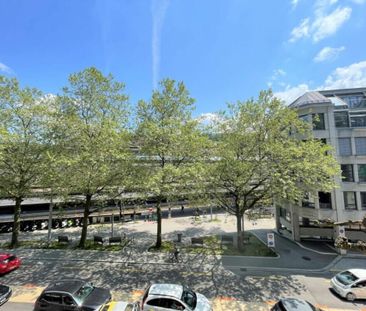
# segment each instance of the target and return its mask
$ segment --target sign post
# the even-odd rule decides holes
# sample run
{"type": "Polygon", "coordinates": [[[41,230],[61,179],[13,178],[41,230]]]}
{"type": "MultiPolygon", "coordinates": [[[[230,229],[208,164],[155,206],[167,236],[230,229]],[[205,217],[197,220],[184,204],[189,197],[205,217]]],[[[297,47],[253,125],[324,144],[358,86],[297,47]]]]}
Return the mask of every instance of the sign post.
{"type": "Polygon", "coordinates": [[[270,247],[274,248],[275,246],[275,237],[274,233],[267,233],[267,246],[270,247]]]}

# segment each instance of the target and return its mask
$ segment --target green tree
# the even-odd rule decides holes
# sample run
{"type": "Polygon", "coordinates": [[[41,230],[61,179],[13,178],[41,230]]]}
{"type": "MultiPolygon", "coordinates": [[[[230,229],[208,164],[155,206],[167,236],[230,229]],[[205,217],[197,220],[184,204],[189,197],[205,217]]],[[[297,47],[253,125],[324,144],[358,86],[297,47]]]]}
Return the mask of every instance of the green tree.
{"type": "Polygon", "coordinates": [[[156,248],[160,248],[162,241],[161,232],[162,228],[161,207],[161,202],[182,196],[191,196],[202,183],[202,178],[204,170],[205,146],[208,142],[199,130],[197,121],[192,119],[191,114],[194,107],[194,100],[182,82],[177,83],[173,80],[165,79],[160,82],[161,89],[153,92],[151,100],[147,102],[141,100],[138,104],[137,119],[137,141],[143,158],[147,159],[144,166],[145,174],[142,185],[148,194],[156,198],[157,230],[156,248]]]}
{"type": "Polygon", "coordinates": [[[262,91],[257,100],[250,100],[228,105],[228,111],[221,114],[220,121],[216,123],[215,129],[216,145],[216,160],[210,164],[211,188],[216,189],[214,196],[219,205],[235,215],[237,220],[237,228],[238,246],[242,248],[242,233],[244,229],[243,215],[245,211],[260,206],[271,204],[273,198],[282,199],[294,202],[301,200],[305,193],[315,191],[329,191],[335,187],[334,175],[339,173],[339,166],[332,154],[330,147],[313,138],[309,123],[304,122],[299,119],[296,112],[285,106],[273,96],[271,91],[262,91]]]}
{"type": "Polygon", "coordinates": [[[31,196],[40,179],[45,177],[45,172],[43,169],[46,159],[45,153],[49,147],[48,135],[49,127],[48,117],[49,113],[48,104],[49,97],[43,96],[39,90],[26,87],[22,89],[16,79],[10,79],[0,76],[0,177],[0,192],[1,196],[10,198],[15,201],[13,230],[11,241],[11,246],[15,248],[18,244],[18,239],[20,226],[21,203],[27,196],[31,196]]]}
{"type": "Polygon", "coordinates": [[[59,166],[61,187],[64,192],[82,194],[84,210],[81,236],[79,246],[84,248],[87,235],[88,217],[93,211],[92,207],[93,201],[99,199],[105,195],[123,185],[128,174],[131,157],[130,146],[130,134],[127,127],[129,110],[128,98],[124,93],[124,84],[116,81],[111,75],[105,76],[95,68],[91,67],[69,76],[69,86],[64,88],[63,95],[58,98],[59,106],[59,123],[56,130],[54,151],[59,152],[57,156],[57,162],[59,166]]]}

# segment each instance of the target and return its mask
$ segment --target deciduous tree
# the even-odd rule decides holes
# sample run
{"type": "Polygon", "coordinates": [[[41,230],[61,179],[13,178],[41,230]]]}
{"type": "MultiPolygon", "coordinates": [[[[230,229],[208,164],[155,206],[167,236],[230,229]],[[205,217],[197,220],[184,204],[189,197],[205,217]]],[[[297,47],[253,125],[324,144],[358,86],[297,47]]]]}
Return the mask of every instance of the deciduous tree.
{"type": "Polygon", "coordinates": [[[48,117],[49,111],[47,103],[49,98],[42,95],[40,91],[36,89],[27,87],[22,88],[16,78],[10,79],[0,76],[0,190],[1,196],[15,200],[13,231],[11,241],[11,246],[15,248],[18,244],[18,239],[20,226],[21,203],[26,197],[34,195],[34,190],[41,178],[45,178],[46,173],[43,169],[46,161],[46,152],[49,147],[49,137],[47,133],[49,129],[48,117]]]}
{"type": "Polygon", "coordinates": [[[284,199],[294,202],[302,199],[306,192],[319,191],[329,191],[335,187],[334,175],[339,173],[339,166],[333,155],[330,147],[313,138],[309,124],[300,120],[295,111],[285,106],[268,91],[260,92],[258,100],[239,101],[233,104],[229,104],[226,113],[222,113],[220,120],[215,126],[216,148],[216,159],[210,166],[211,188],[216,189],[214,196],[219,205],[235,215],[237,220],[237,226],[238,245],[242,248],[243,216],[245,211],[262,205],[270,205],[273,198],[284,199]]]}
{"type": "Polygon", "coordinates": [[[160,248],[162,243],[161,232],[162,228],[161,205],[163,201],[193,194],[202,181],[204,163],[206,139],[199,131],[197,121],[192,118],[191,113],[194,107],[194,101],[183,83],[168,79],[164,79],[160,84],[161,89],[153,92],[151,100],[147,102],[141,100],[138,105],[137,118],[137,139],[141,154],[147,161],[148,165],[144,164],[145,176],[142,186],[148,194],[156,198],[157,230],[156,248],[160,248]]]}
{"type": "Polygon", "coordinates": [[[111,75],[105,76],[95,68],[91,67],[69,76],[69,86],[64,88],[63,94],[58,98],[60,118],[55,143],[60,153],[57,161],[61,168],[60,180],[63,188],[68,193],[80,193],[83,198],[84,211],[81,236],[79,246],[84,248],[87,235],[88,219],[92,211],[93,201],[101,197],[103,193],[111,191],[117,187],[123,187],[129,172],[128,166],[131,160],[130,143],[130,135],[127,127],[129,110],[128,99],[124,92],[124,84],[116,81],[111,75]]]}

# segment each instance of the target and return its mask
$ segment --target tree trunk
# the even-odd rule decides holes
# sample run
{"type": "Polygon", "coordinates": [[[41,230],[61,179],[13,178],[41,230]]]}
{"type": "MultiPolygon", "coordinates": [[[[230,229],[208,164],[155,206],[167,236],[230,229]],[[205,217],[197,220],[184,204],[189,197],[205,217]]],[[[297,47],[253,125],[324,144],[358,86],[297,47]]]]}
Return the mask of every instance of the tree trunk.
{"type": "Polygon", "coordinates": [[[86,196],[86,200],[84,210],[83,221],[82,232],[79,245],[80,248],[84,248],[87,236],[88,222],[88,218],[90,214],[91,202],[92,196],[91,194],[87,194],[86,196]]]}
{"type": "Polygon", "coordinates": [[[161,248],[162,244],[162,239],[161,237],[162,225],[161,208],[160,203],[161,205],[160,199],[156,206],[157,218],[157,236],[156,243],[155,247],[157,248],[161,248]]]}
{"type": "Polygon", "coordinates": [[[237,225],[237,246],[239,250],[243,249],[243,243],[242,226],[242,218],[240,214],[241,213],[237,213],[236,215],[237,225]]]}
{"type": "Polygon", "coordinates": [[[21,206],[22,198],[18,197],[15,200],[14,216],[14,220],[12,234],[11,242],[10,247],[17,247],[19,242],[18,239],[20,228],[20,220],[21,206]]]}

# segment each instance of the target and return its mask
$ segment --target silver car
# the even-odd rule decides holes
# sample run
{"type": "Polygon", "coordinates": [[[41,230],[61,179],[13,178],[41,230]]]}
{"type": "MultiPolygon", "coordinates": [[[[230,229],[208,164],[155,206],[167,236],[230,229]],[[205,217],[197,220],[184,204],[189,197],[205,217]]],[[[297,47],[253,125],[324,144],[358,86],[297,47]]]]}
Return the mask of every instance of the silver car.
{"type": "Polygon", "coordinates": [[[171,310],[200,311],[212,311],[211,305],[208,299],[204,295],[195,292],[189,288],[185,286],[174,284],[151,284],[146,290],[143,296],[141,304],[141,309],[144,311],[167,311],[171,310]]]}
{"type": "Polygon", "coordinates": [[[339,273],[331,279],[331,285],[333,289],[336,293],[342,297],[346,298],[347,300],[352,301],[356,299],[366,299],[366,269],[350,269],[339,273]]]}

